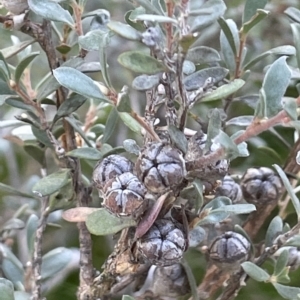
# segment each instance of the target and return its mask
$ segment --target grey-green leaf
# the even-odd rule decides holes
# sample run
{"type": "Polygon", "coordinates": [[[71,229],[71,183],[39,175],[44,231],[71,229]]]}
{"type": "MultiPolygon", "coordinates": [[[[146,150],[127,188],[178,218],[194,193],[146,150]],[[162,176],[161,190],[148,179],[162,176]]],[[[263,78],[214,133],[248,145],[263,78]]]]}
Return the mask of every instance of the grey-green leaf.
{"type": "Polygon", "coordinates": [[[287,246],[291,246],[300,247],[300,235],[296,235],[292,237],[286,241],[285,245],[287,246]]]}
{"type": "Polygon", "coordinates": [[[12,230],[17,229],[15,230],[23,229],[25,227],[25,223],[21,220],[17,218],[12,218],[7,221],[0,227],[1,229],[1,231],[8,230],[12,230]]]}
{"type": "Polygon", "coordinates": [[[194,207],[196,212],[199,212],[199,210],[202,206],[204,201],[203,196],[203,184],[200,180],[196,178],[193,182],[192,184],[196,193],[196,196],[195,207],[194,207]]]}
{"type": "Polygon", "coordinates": [[[183,132],[173,125],[169,125],[168,131],[172,142],[175,146],[185,154],[187,151],[188,146],[188,142],[183,132]]]}
{"type": "Polygon", "coordinates": [[[105,127],[104,133],[102,139],[102,143],[106,143],[114,132],[116,127],[119,116],[117,109],[114,107],[113,106],[108,116],[105,127]]]}
{"type": "MultiPolygon", "coordinates": [[[[239,43],[239,40],[238,40],[236,35],[234,36],[231,27],[232,27],[233,29],[233,25],[230,27],[229,24],[229,20],[227,21],[223,18],[222,17],[218,19],[218,22],[224,34],[227,39],[228,44],[229,44],[234,55],[236,56],[237,52],[237,47],[239,43]]],[[[234,32],[236,32],[236,26],[234,26],[234,32]]],[[[231,23],[233,24],[235,23],[231,23]]]]}
{"type": "Polygon", "coordinates": [[[47,0],[39,1],[41,0],[28,0],[28,4],[31,10],[38,15],[44,18],[52,21],[56,21],[66,23],[72,26],[74,25],[74,21],[72,17],[68,11],[64,9],[57,3],[53,1],[47,0]]]}
{"type": "Polygon", "coordinates": [[[294,23],[290,25],[292,26],[291,27],[293,35],[294,44],[297,51],[296,50],[296,55],[298,68],[300,68],[300,24],[294,23]]]}
{"type": "Polygon", "coordinates": [[[81,47],[86,50],[91,51],[99,50],[101,46],[101,42],[103,39],[107,34],[108,33],[98,29],[87,32],[84,36],[81,36],[78,38],[78,42],[81,47]]]}
{"type": "Polygon", "coordinates": [[[286,14],[295,22],[300,23],[300,10],[295,7],[289,7],[283,12],[286,14]]]}
{"type": "Polygon", "coordinates": [[[243,25],[242,29],[241,29],[244,34],[247,34],[254,26],[260,22],[267,16],[268,16],[269,12],[269,11],[264,10],[260,9],[258,9],[256,13],[252,16],[250,20],[243,24],[243,25]]]}
{"type": "Polygon", "coordinates": [[[282,219],[278,216],[277,216],[273,218],[268,227],[265,239],[265,246],[268,247],[272,246],[273,243],[276,237],[278,237],[278,235],[282,233],[283,225],[282,219]]]}
{"type": "Polygon", "coordinates": [[[101,152],[94,148],[88,147],[81,147],[83,148],[78,148],[71,151],[66,154],[68,156],[80,158],[90,160],[100,160],[103,156],[101,152]]]}
{"type": "Polygon", "coordinates": [[[233,141],[226,133],[220,130],[219,134],[217,136],[214,140],[214,142],[219,143],[220,143],[225,150],[226,157],[229,159],[233,159],[239,156],[239,151],[236,144],[233,141]]]}
{"type": "Polygon", "coordinates": [[[27,221],[26,228],[26,234],[28,251],[30,255],[32,255],[36,231],[38,226],[39,219],[36,215],[32,214],[28,219],[27,221]]]}
{"type": "Polygon", "coordinates": [[[67,67],[61,67],[54,70],[53,73],[54,76],[60,84],[73,91],[79,94],[89,98],[97,99],[102,101],[109,102],[101,92],[97,85],[95,84],[93,80],[84,74],[77,70],[73,68],[67,67]]]}
{"type": "Polygon", "coordinates": [[[2,244],[0,244],[0,248],[2,253],[3,253],[2,266],[2,270],[6,278],[10,280],[16,286],[19,282],[23,283],[24,277],[24,271],[22,263],[19,260],[6,245],[2,244]]]}
{"type": "Polygon", "coordinates": [[[294,300],[299,299],[298,295],[300,294],[300,288],[298,287],[293,287],[287,286],[274,282],[272,282],[273,285],[279,294],[281,296],[285,299],[294,300]]]}
{"type": "Polygon", "coordinates": [[[200,9],[195,12],[197,16],[191,20],[191,31],[194,32],[200,31],[216,22],[218,18],[222,16],[225,13],[226,7],[225,3],[221,0],[209,0],[205,2],[205,4],[200,7],[200,9]]]}
{"type": "Polygon", "coordinates": [[[110,21],[107,25],[108,28],[117,34],[126,39],[136,41],[140,41],[141,39],[141,33],[136,30],[130,26],[121,22],[115,21],[110,21]]]}
{"type": "Polygon", "coordinates": [[[137,16],[134,21],[144,21],[156,23],[172,23],[176,25],[178,24],[178,22],[175,18],[171,18],[166,16],[159,15],[141,14],[137,16]]]}
{"type": "Polygon", "coordinates": [[[209,116],[209,120],[207,132],[207,140],[205,146],[205,152],[211,150],[211,146],[213,142],[213,139],[219,134],[222,124],[222,117],[221,112],[219,109],[215,108],[210,112],[209,116]]]}
{"type": "Polygon", "coordinates": [[[189,91],[196,90],[203,86],[207,80],[211,77],[214,83],[218,83],[226,77],[228,73],[228,69],[227,69],[220,67],[212,67],[210,68],[206,68],[198,71],[190,75],[185,77],[184,82],[187,91],[189,91]]]}
{"type": "Polygon", "coordinates": [[[138,76],[133,80],[132,85],[133,88],[140,91],[146,91],[151,89],[159,84],[160,76],[161,75],[158,74],[154,75],[142,75],[138,76]]]}
{"type": "Polygon", "coordinates": [[[40,180],[33,186],[32,191],[37,194],[41,197],[50,195],[54,193],[68,183],[68,179],[70,178],[70,170],[68,169],[62,169],[49,175],[45,177],[44,177],[40,180]]]}
{"type": "Polygon", "coordinates": [[[137,144],[135,140],[131,139],[127,139],[123,141],[123,146],[126,151],[126,152],[131,153],[137,155],[139,155],[140,149],[140,148],[137,144]]]}
{"type": "Polygon", "coordinates": [[[273,166],[274,166],[280,177],[285,187],[285,188],[289,195],[291,199],[293,205],[296,211],[299,220],[300,218],[300,204],[299,200],[294,191],[285,173],[278,165],[274,164],[273,166]]]}
{"type": "Polygon", "coordinates": [[[256,209],[255,205],[251,204],[236,204],[232,205],[228,205],[214,210],[214,212],[218,212],[218,211],[222,212],[226,212],[236,214],[248,214],[256,210],[256,209]]]}
{"type": "Polygon", "coordinates": [[[192,294],[192,298],[193,300],[197,300],[200,299],[198,293],[197,284],[191,268],[186,260],[183,258],[181,261],[181,263],[183,267],[188,278],[189,285],[191,289],[192,294]]]}
{"type": "Polygon", "coordinates": [[[245,81],[241,79],[234,79],[234,80],[227,84],[221,86],[215,90],[211,92],[206,94],[201,100],[201,102],[204,102],[213,101],[225,98],[233,94],[243,87],[245,83],[245,81]]]}
{"type": "Polygon", "coordinates": [[[15,188],[10,186],[3,183],[0,183],[0,191],[10,195],[20,196],[22,197],[31,198],[34,196],[29,194],[28,194],[19,190],[20,189],[15,189],[15,188]]]}
{"type": "Polygon", "coordinates": [[[269,1],[267,0],[247,0],[244,9],[243,18],[242,20],[243,24],[249,21],[256,13],[258,9],[263,9],[267,3],[269,1]]]}
{"type": "MultiPolygon", "coordinates": [[[[235,53],[232,48],[234,43],[234,49],[239,49],[239,31],[236,24],[232,19],[228,19],[227,21],[226,19],[227,28],[225,32],[222,29],[220,36],[221,53],[223,58],[226,65],[230,70],[232,74],[235,72],[236,68],[236,64],[235,53]]],[[[225,28],[225,25],[222,26],[225,28]]]]}
{"type": "Polygon", "coordinates": [[[60,106],[57,111],[53,121],[52,124],[54,124],[57,120],[70,114],[74,112],[81,106],[85,103],[86,99],[84,96],[74,93],[68,97],[60,106]]]}
{"type": "MultiPolygon", "coordinates": [[[[162,13],[148,0],[135,0],[134,2],[138,3],[140,5],[145,8],[148,13],[153,13],[159,15],[162,13]]],[[[133,0],[129,0],[131,1],[133,0]]]]}
{"type": "Polygon", "coordinates": [[[295,47],[288,45],[283,45],[285,46],[280,46],[269,50],[259,55],[243,66],[244,70],[250,69],[251,68],[257,63],[264,58],[268,57],[270,55],[284,55],[291,56],[296,54],[296,52],[295,47]]]}
{"type": "Polygon", "coordinates": [[[197,46],[199,47],[190,48],[188,52],[186,58],[187,59],[191,61],[195,64],[198,65],[196,64],[210,63],[220,61],[220,59],[221,59],[219,54],[218,51],[212,48],[204,46],[197,46]]]}
{"type": "Polygon", "coordinates": [[[59,272],[65,268],[69,263],[72,258],[73,253],[71,249],[68,249],[63,247],[59,247],[59,248],[54,249],[45,254],[42,258],[41,272],[41,276],[43,280],[55,276],[59,272]]]}
{"type": "Polygon", "coordinates": [[[274,276],[278,276],[279,275],[283,272],[287,265],[289,257],[289,251],[287,249],[283,249],[280,254],[276,261],[274,271],[274,276]]]}
{"type": "Polygon", "coordinates": [[[127,217],[128,218],[122,217],[118,217],[110,213],[104,208],[101,209],[94,212],[93,212],[87,216],[86,225],[90,233],[94,234],[95,235],[107,235],[114,234],[120,231],[125,228],[136,226],[136,222],[132,219],[127,217]]]}
{"type": "Polygon", "coordinates": [[[22,51],[27,47],[32,44],[36,41],[34,38],[33,40],[25,41],[15,45],[10,46],[6,48],[0,50],[0,51],[4,57],[6,59],[10,58],[15,55],[22,51]]]}
{"type": "Polygon", "coordinates": [[[164,71],[165,69],[164,65],[156,59],[155,58],[138,51],[130,51],[122,53],[118,58],[118,61],[120,64],[134,72],[146,74],[150,75],[158,73],[164,71]]]}
{"type": "Polygon", "coordinates": [[[22,59],[22,60],[17,66],[15,72],[15,82],[18,83],[24,71],[28,66],[34,59],[34,58],[40,54],[40,52],[33,52],[31,53],[22,59]]]}
{"type": "Polygon", "coordinates": [[[119,115],[122,120],[127,127],[133,131],[137,133],[141,133],[142,128],[140,124],[128,113],[124,112],[119,112],[119,115]]]}
{"type": "Polygon", "coordinates": [[[287,88],[289,84],[291,76],[291,73],[286,63],[286,55],[276,60],[271,66],[268,70],[266,74],[262,85],[262,89],[264,90],[266,96],[267,112],[267,117],[271,117],[275,115],[282,109],[282,105],[281,100],[284,95],[287,88]]]}
{"type": "Polygon", "coordinates": [[[37,95],[36,97],[39,102],[51,94],[59,88],[60,86],[59,82],[57,81],[53,75],[51,75],[38,87],[37,91],[37,95]]]}
{"type": "Polygon", "coordinates": [[[226,126],[232,125],[239,126],[243,126],[247,127],[248,126],[252,123],[253,119],[253,116],[250,116],[246,115],[248,116],[243,116],[235,117],[231,119],[226,122],[226,126]]]}
{"type": "Polygon", "coordinates": [[[291,119],[292,120],[296,121],[298,118],[297,109],[297,105],[296,100],[295,98],[283,97],[282,102],[283,109],[284,109],[287,114],[288,114],[291,119]]]}
{"type": "Polygon", "coordinates": [[[29,300],[31,299],[31,295],[28,293],[21,291],[15,291],[14,294],[14,300],[29,300]]]}
{"type": "Polygon", "coordinates": [[[41,129],[34,126],[31,126],[32,132],[37,139],[39,141],[46,146],[51,148],[53,146],[48,136],[46,131],[41,129]]]}
{"type": "Polygon", "coordinates": [[[241,264],[241,265],[245,272],[253,279],[260,282],[266,282],[269,280],[270,276],[268,273],[253,263],[248,261],[241,264]]]}
{"type": "Polygon", "coordinates": [[[14,295],[14,287],[11,281],[8,280],[4,278],[0,278],[0,287],[1,299],[4,300],[15,300],[14,295]]]}

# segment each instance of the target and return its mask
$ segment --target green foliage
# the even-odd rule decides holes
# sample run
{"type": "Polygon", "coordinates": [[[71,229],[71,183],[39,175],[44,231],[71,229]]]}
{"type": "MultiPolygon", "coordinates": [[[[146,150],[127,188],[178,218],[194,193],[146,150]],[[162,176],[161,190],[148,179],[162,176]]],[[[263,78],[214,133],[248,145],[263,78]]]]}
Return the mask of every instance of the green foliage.
{"type": "MultiPolygon", "coordinates": [[[[0,222],[0,253],[1,258],[0,298],[6,300],[29,300],[34,294],[49,299],[74,299],[74,290],[78,289],[78,299],[85,297],[96,299],[114,297],[129,284],[143,288],[121,298],[127,300],[146,297],[167,297],[177,300],[176,280],[165,296],[158,283],[168,281],[163,279],[150,282],[158,271],[149,272],[147,282],[136,282],[136,277],[146,278],[147,255],[139,253],[142,238],[152,227],[156,219],[168,218],[180,223],[185,237],[186,257],[181,261],[190,289],[190,296],[196,299],[208,292],[202,289],[206,281],[204,266],[188,264],[193,247],[210,250],[213,239],[227,231],[239,232],[251,243],[251,252],[242,263],[237,282],[251,278],[267,289],[255,294],[255,298],[268,298],[270,287],[285,299],[299,299],[300,289],[293,280],[300,273],[291,273],[288,246],[300,247],[298,222],[300,217],[299,188],[291,184],[291,178],[297,178],[298,171],[294,134],[299,131],[300,29],[300,6],[294,1],[241,0],[237,1],[211,0],[168,1],[160,0],[131,0],[124,2],[82,0],[50,1],[27,0],[28,13],[17,15],[4,0],[1,7],[0,94],[1,115],[0,172],[1,217],[0,222]],[[136,163],[149,142],[162,142],[176,149],[182,158],[184,180],[164,193],[146,192],[148,206],[139,218],[117,216],[101,206],[103,199],[115,189],[114,183],[108,190],[107,180],[101,189],[93,176],[94,163],[118,153],[136,163]],[[275,167],[284,186],[285,197],[280,200],[279,211],[269,211],[276,203],[246,203],[246,194],[239,204],[227,195],[216,194],[227,172],[239,183],[244,172],[251,167],[275,167]],[[67,282],[70,271],[81,271],[81,282],[67,282]],[[93,271],[95,265],[102,265],[109,255],[101,275],[93,271]],[[115,248],[107,241],[112,235],[117,240],[115,248]],[[288,169],[292,148],[294,169],[288,169]],[[56,277],[61,281],[58,290],[53,290],[56,277]],[[79,234],[74,225],[63,222],[62,217],[69,222],[78,223],[79,234]],[[69,283],[73,295],[65,295],[69,283]],[[265,247],[256,247],[252,241],[263,243],[265,247]],[[252,218],[257,220],[257,227],[249,224],[252,218]],[[89,233],[98,237],[93,237],[94,247],[89,233]],[[229,171],[223,165],[230,165],[229,171]]],[[[122,196],[116,200],[118,206],[122,206],[129,193],[126,184],[121,184],[122,196]]],[[[157,152],[155,157],[146,157],[156,168],[161,158],[157,152]]],[[[135,166],[133,172],[142,183],[148,174],[139,174],[135,166]]],[[[238,293],[241,288],[249,291],[249,286],[239,285],[233,293],[240,300],[238,293]]],[[[162,161],[175,169],[172,155],[162,161]]],[[[233,286],[230,279],[223,295],[233,286]]],[[[205,256],[197,251],[197,263],[205,256]]],[[[171,179],[165,174],[161,179],[165,183],[171,179]]],[[[103,179],[108,167],[98,176],[103,179]]],[[[150,236],[151,242],[159,238],[150,236]]]]}

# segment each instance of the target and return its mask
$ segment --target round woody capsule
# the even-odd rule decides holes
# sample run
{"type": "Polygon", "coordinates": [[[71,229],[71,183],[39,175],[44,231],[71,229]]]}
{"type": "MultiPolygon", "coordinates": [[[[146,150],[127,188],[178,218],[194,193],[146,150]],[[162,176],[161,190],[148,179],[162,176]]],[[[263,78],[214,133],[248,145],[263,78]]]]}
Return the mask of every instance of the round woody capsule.
{"type": "Polygon", "coordinates": [[[185,165],[184,160],[180,151],[168,145],[161,143],[157,142],[153,142],[148,144],[142,151],[136,163],[136,170],[139,178],[144,184],[149,191],[153,193],[163,193],[172,187],[178,186],[184,178],[185,174],[185,165]]]}
{"type": "Polygon", "coordinates": [[[118,155],[109,155],[109,156],[105,158],[101,161],[97,163],[94,169],[92,179],[93,177],[93,182],[94,182],[97,189],[102,190],[105,184],[111,179],[126,172],[131,172],[133,169],[133,163],[126,158],[122,156],[118,155]]]}
{"type": "Polygon", "coordinates": [[[246,201],[250,203],[257,204],[264,202],[271,202],[276,200],[280,194],[282,190],[282,184],[280,178],[276,175],[272,169],[264,167],[259,168],[249,168],[242,178],[241,185],[243,195],[246,201]]]}
{"type": "Polygon", "coordinates": [[[144,197],[146,193],[146,190],[143,184],[139,181],[137,177],[130,172],[126,172],[111,179],[107,182],[103,189],[104,193],[104,197],[103,206],[105,207],[114,214],[120,216],[133,216],[135,219],[142,215],[147,207],[147,201],[144,197]]]}
{"type": "Polygon", "coordinates": [[[227,231],[222,235],[216,238],[211,245],[209,249],[209,259],[218,266],[224,268],[228,268],[233,269],[239,266],[242,262],[246,261],[249,257],[249,252],[251,246],[249,242],[245,237],[238,233],[230,231],[227,231]]]}
{"type": "Polygon", "coordinates": [[[151,263],[155,265],[162,266],[166,266],[174,264],[178,262],[182,258],[183,254],[186,249],[186,241],[182,225],[176,222],[166,219],[158,219],[153,225],[145,235],[140,238],[137,242],[137,249],[142,259],[151,263]]]}
{"type": "Polygon", "coordinates": [[[222,183],[216,190],[216,196],[225,196],[231,199],[234,204],[241,202],[242,198],[243,198],[242,193],[242,191],[240,185],[233,180],[231,176],[227,175],[223,178],[222,183]]]}

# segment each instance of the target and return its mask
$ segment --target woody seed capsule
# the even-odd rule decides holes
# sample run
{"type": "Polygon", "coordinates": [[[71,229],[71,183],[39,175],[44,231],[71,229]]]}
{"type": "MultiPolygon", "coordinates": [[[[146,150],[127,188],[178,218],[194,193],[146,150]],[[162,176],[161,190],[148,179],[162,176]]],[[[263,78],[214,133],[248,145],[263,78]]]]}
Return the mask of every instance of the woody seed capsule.
{"type": "Polygon", "coordinates": [[[94,169],[93,174],[93,181],[95,185],[96,188],[101,191],[106,183],[111,179],[126,172],[131,172],[133,169],[133,163],[126,158],[122,156],[118,155],[109,155],[109,156],[105,158],[101,161],[97,163],[94,169]]]}
{"type": "Polygon", "coordinates": [[[181,183],[184,178],[185,174],[185,165],[184,160],[181,153],[178,149],[173,148],[169,145],[157,142],[153,142],[148,144],[145,149],[143,149],[136,163],[136,169],[139,179],[143,182],[147,189],[153,193],[162,193],[166,191],[170,188],[177,186],[181,183]]]}
{"type": "Polygon", "coordinates": [[[217,188],[216,191],[216,196],[225,196],[231,199],[233,204],[239,203],[242,199],[242,191],[240,185],[233,180],[231,176],[227,175],[223,178],[222,183],[222,185],[217,188]]]}
{"type": "Polygon", "coordinates": [[[161,266],[165,266],[172,265],[176,263],[182,258],[183,254],[186,249],[186,240],[183,231],[182,225],[166,219],[158,219],[153,225],[146,234],[139,239],[137,243],[137,248],[138,252],[143,259],[155,265],[161,266]]]}
{"type": "Polygon", "coordinates": [[[104,192],[104,199],[103,206],[105,207],[114,214],[120,216],[131,216],[135,219],[139,217],[144,212],[147,207],[147,201],[144,197],[146,193],[146,190],[143,184],[139,181],[137,177],[130,172],[126,172],[114,178],[109,180],[105,185],[103,190],[104,192]]]}
{"type": "Polygon", "coordinates": [[[242,178],[241,185],[243,195],[246,201],[250,203],[257,204],[264,202],[271,202],[277,199],[280,194],[282,190],[282,184],[280,178],[276,175],[272,169],[264,167],[259,168],[249,168],[242,178]]]}
{"type": "Polygon", "coordinates": [[[239,265],[243,262],[249,258],[250,244],[248,240],[245,237],[238,233],[230,231],[228,231],[215,239],[210,247],[209,252],[209,256],[210,260],[218,266],[224,268],[228,268],[233,269],[240,266],[239,265]]]}

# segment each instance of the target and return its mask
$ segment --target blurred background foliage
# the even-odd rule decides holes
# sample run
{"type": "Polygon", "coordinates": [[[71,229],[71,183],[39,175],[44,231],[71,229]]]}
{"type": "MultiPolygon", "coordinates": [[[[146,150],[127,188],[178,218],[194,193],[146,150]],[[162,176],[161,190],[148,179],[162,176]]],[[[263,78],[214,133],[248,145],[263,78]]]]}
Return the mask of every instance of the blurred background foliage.
{"type": "MultiPolygon", "coordinates": [[[[11,127],[2,126],[2,121],[13,119],[22,111],[4,104],[0,107],[0,182],[10,185],[21,191],[30,191],[32,186],[40,177],[40,166],[36,160],[25,152],[14,138],[11,127]]],[[[61,210],[50,213],[49,222],[53,226],[47,226],[43,242],[43,254],[57,247],[71,248],[75,250],[70,257],[70,267],[65,273],[49,281],[45,286],[47,300],[53,300],[62,299],[67,300],[76,299],[75,295],[78,285],[78,252],[74,249],[78,248],[78,234],[76,224],[68,223],[61,218],[61,210]]],[[[300,0],[271,0],[265,9],[272,11],[269,16],[252,30],[247,40],[248,56],[254,57],[261,53],[277,46],[286,45],[293,45],[293,38],[288,17],[282,12],[289,6],[300,8],[300,0]]],[[[236,159],[231,163],[232,172],[241,174],[250,166],[270,166],[275,163],[283,166],[294,140],[294,129],[281,127],[268,131],[249,141],[249,157],[236,159]]],[[[124,51],[144,47],[139,43],[127,41],[118,36],[114,36],[107,52],[110,76],[116,90],[120,90],[125,84],[131,86],[134,75],[119,64],[116,58],[124,51]]],[[[20,207],[26,205],[25,213],[20,218],[25,222],[30,214],[39,212],[40,203],[36,200],[19,196],[12,196],[0,190],[0,228],[12,217],[20,207]]],[[[101,8],[109,11],[113,20],[124,21],[124,14],[133,8],[131,4],[125,1],[89,0],[86,6],[86,12],[101,8]]],[[[246,287],[242,289],[237,299],[282,299],[270,284],[259,283],[249,279],[246,287]]],[[[241,91],[243,95],[250,94],[257,94],[261,86],[266,66],[274,61],[274,57],[269,56],[255,65],[247,82],[241,91]]],[[[93,236],[93,263],[95,268],[99,270],[111,251],[114,244],[113,237],[101,237],[93,236]]],[[[42,51],[31,66],[31,72],[33,87],[49,72],[46,56],[36,43],[32,45],[32,51],[42,51]]],[[[198,283],[203,278],[206,267],[206,262],[204,256],[194,249],[190,249],[186,255],[198,283]]],[[[24,229],[9,232],[13,251],[25,266],[29,255],[24,250],[24,229]]],[[[196,44],[220,49],[219,40],[220,28],[217,23],[204,30],[196,44]]],[[[0,26],[0,50],[13,45],[18,40],[23,41],[29,38],[18,31],[11,31],[0,26]]],[[[228,8],[224,17],[234,19],[239,26],[245,0],[224,0],[228,8]]],[[[108,143],[113,146],[120,146],[125,138],[133,138],[139,140],[133,133],[119,123],[108,143]]],[[[133,108],[142,114],[145,103],[145,94],[131,89],[130,93],[133,108]]],[[[252,114],[253,110],[243,103],[234,102],[227,113],[232,117],[242,115],[252,114]]],[[[205,120],[209,109],[217,105],[214,103],[197,105],[193,111],[205,120]]],[[[91,179],[93,164],[82,161],[82,172],[91,179]]],[[[109,112],[105,108],[98,116],[97,124],[105,124],[109,112]]],[[[77,111],[79,119],[84,120],[88,108],[88,102],[77,111]]],[[[299,278],[300,270],[292,272],[292,286],[300,286],[299,278]]],[[[298,93],[294,85],[290,85],[286,96],[297,97],[298,93]]],[[[87,57],[90,62],[98,61],[98,52],[90,52],[87,57]]],[[[102,81],[101,72],[93,72],[88,74],[95,80],[102,81]]],[[[18,63],[15,55],[7,61],[14,66],[18,63]]],[[[296,66],[295,58],[291,56],[288,60],[289,65],[296,66]]],[[[95,192],[93,199],[95,206],[99,205],[99,200],[95,192]]],[[[78,53],[78,45],[71,45],[73,54],[78,53]]],[[[292,213],[288,218],[293,226],[295,222],[295,217],[292,213]]],[[[87,17],[82,24],[87,25],[90,21],[87,17]]],[[[234,132],[234,128],[228,127],[227,132],[234,132]]],[[[0,14],[5,14],[6,10],[2,8],[0,14]]],[[[189,125],[192,129],[194,125],[191,120],[189,125]]],[[[295,77],[294,82],[298,82],[300,78],[295,77]]],[[[276,215],[275,211],[268,221],[276,215]]],[[[267,221],[264,230],[268,227],[267,221]]],[[[263,231],[260,237],[265,236],[263,231]]],[[[264,267],[269,267],[267,262],[264,267]]],[[[49,161],[54,158],[48,157],[49,161]]],[[[194,0],[200,2],[205,0],[194,0]]]]}

